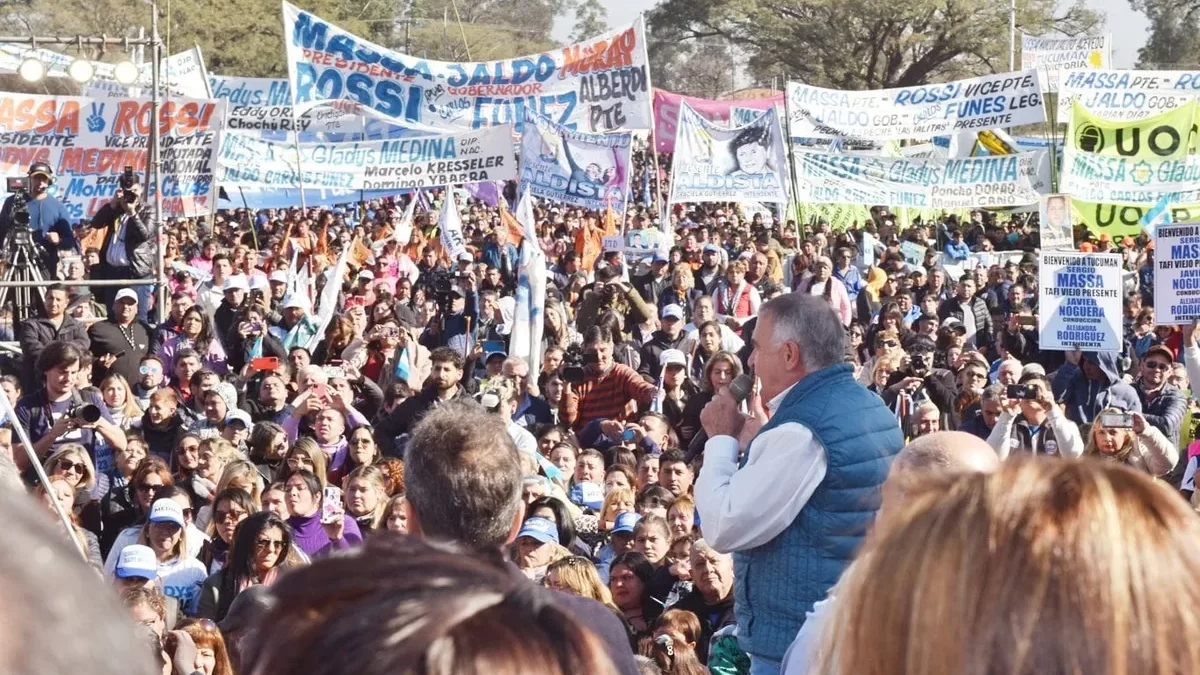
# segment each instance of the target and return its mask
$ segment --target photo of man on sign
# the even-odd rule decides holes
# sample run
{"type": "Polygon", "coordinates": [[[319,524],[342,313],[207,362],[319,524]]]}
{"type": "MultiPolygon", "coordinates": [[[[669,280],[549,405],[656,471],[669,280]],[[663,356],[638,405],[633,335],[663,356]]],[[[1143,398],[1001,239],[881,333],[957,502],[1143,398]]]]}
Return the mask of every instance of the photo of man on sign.
{"type": "Polygon", "coordinates": [[[1050,194],[1042,197],[1040,206],[1041,240],[1042,248],[1073,248],[1073,233],[1071,219],[1071,209],[1068,195],[1062,194],[1050,194]]]}

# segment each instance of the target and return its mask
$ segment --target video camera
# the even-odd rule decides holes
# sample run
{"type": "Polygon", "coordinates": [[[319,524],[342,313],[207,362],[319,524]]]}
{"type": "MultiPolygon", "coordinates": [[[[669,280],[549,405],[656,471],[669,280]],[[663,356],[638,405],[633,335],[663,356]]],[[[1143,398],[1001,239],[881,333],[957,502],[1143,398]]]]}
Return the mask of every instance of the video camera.
{"type": "Polygon", "coordinates": [[[577,385],[584,382],[586,373],[585,366],[599,363],[599,356],[593,351],[586,351],[579,345],[570,345],[563,354],[563,380],[568,383],[577,385]]]}
{"type": "MultiPolygon", "coordinates": [[[[23,228],[28,228],[30,221],[30,215],[28,209],[28,203],[31,197],[28,191],[28,178],[25,176],[7,177],[6,182],[7,192],[13,195],[12,204],[10,214],[13,224],[23,228]]],[[[22,231],[27,241],[17,243],[32,243],[32,233],[27,230],[22,231]]],[[[12,236],[16,237],[21,230],[14,229],[12,236]]]]}
{"type": "Polygon", "coordinates": [[[123,173],[119,180],[119,189],[116,196],[122,200],[125,204],[136,204],[139,198],[138,194],[131,189],[138,183],[138,176],[134,173],[132,165],[125,165],[123,173]]]}
{"type": "Polygon", "coordinates": [[[458,270],[450,271],[439,270],[433,275],[432,283],[435,299],[444,316],[449,314],[453,299],[453,294],[457,291],[465,296],[465,292],[460,285],[461,281],[467,278],[467,274],[458,270]]]}

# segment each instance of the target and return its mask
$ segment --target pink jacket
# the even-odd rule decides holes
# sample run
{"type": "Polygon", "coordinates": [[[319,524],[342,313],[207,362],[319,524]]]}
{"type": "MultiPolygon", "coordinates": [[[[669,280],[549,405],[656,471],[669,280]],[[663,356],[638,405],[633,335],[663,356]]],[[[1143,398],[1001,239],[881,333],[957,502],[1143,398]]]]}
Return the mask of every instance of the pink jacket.
{"type": "MultiPolygon", "coordinates": [[[[832,284],[830,291],[830,303],[844,326],[849,326],[853,315],[853,307],[844,284],[835,277],[831,277],[826,283],[832,284]]],[[[816,281],[816,277],[811,277],[801,283],[796,292],[807,294],[811,294],[811,287],[816,281]]]]}

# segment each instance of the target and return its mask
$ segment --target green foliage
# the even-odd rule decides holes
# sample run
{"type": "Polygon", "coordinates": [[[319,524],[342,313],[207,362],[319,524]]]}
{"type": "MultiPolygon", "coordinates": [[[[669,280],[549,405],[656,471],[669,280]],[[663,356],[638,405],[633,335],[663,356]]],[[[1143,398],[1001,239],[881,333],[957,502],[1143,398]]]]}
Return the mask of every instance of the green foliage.
{"type": "Polygon", "coordinates": [[[1200,3],[1175,0],[1131,0],[1132,7],[1146,15],[1150,22],[1149,36],[1146,43],[1139,51],[1138,67],[1148,69],[1193,69],[1200,61],[1200,3]]]}
{"type": "MultiPolygon", "coordinates": [[[[1008,71],[1008,2],[981,3],[974,0],[664,0],[650,15],[652,43],[678,45],[691,41],[719,39],[749,56],[749,74],[761,83],[777,76],[845,90],[904,86],[983,73],[1008,71]]],[[[1071,36],[1093,31],[1102,23],[1102,16],[1085,8],[1085,0],[1076,0],[1058,12],[1055,0],[1017,0],[1017,24],[1026,34],[1063,33],[1071,36]]]]}
{"type": "Polygon", "coordinates": [[[570,42],[575,43],[583,42],[609,31],[607,20],[607,10],[599,0],[581,0],[575,8],[575,22],[573,31],[570,37],[570,42]]]}

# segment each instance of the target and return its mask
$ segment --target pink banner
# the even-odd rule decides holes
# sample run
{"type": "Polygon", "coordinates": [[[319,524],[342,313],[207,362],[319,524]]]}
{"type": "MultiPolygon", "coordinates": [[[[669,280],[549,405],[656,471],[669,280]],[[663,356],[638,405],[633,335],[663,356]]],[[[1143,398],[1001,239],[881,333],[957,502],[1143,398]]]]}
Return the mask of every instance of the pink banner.
{"type": "Polygon", "coordinates": [[[686,101],[688,105],[708,120],[716,122],[728,122],[733,108],[745,108],[765,110],[777,103],[782,104],[784,97],[782,93],[770,98],[735,100],[712,100],[690,97],[655,89],[653,97],[655,120],[655,143],[659,152],[673,152],[680,101],[686,101]]]}

